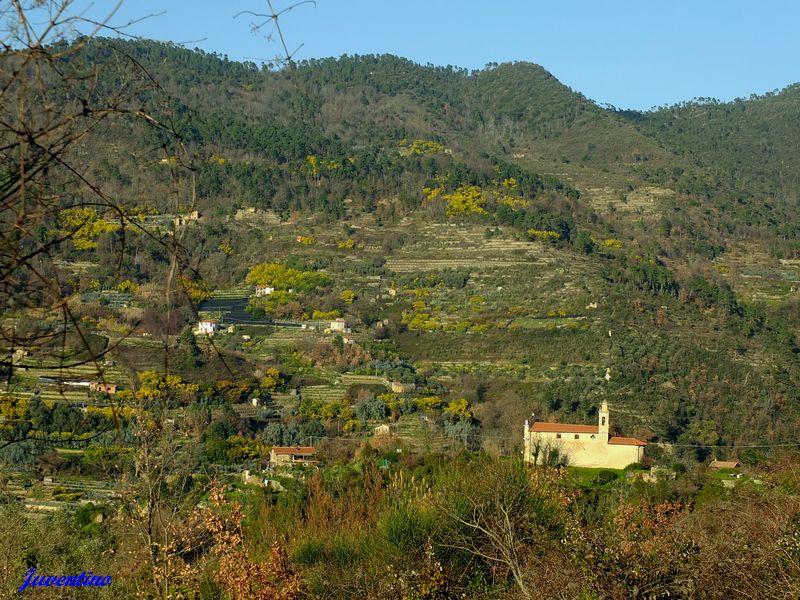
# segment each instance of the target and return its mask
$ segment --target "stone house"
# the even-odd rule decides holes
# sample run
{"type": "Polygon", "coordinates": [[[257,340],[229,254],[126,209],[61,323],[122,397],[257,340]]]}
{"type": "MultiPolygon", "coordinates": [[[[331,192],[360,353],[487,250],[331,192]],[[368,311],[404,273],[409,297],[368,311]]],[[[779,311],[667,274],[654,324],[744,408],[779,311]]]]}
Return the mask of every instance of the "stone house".
{"type": "Polygon", "coordinates": [[[107,383],[95,381],[91,381],[89,386],[91,391],[101,393],[112,395],[117,393],[117,387],[118,387],[116,383],[107,383]]]}
{"type": "Polygon", "coordinates": [[[735,469],[740,467],[740,463],[737,461],[720,461],[715,458],[709,465],[708,468],[709,470],[730,469],[735,469]]]}
{"type": "Polygon", "coordinates": [[[392,392],[397,393],[408,393],[412,392],[416,389],[416,385],[413,383],[406,383],[398,381],[391,381],[391,388],[392,392]]]}
{"type": "Polygon", "coordinates": [[[315,464],[316,449],[313,447],[276,447],[271,448],[270,455],[270,466],[281,466],[300,465],[307,466],[311,464],[315,464]]]}
{"type": "Polygon", "coordinates": [[[186,226],[189,222],[198,221],[200,217],[198,210],[194,210],[186,214],[180,215],[180,214],[173,218],[173,222],[176,227],[181,227],[186,226]]]}
{"type": "Polygon", "coordinates": [[[378,436],[387,435],[391,434],[391,427],[387,424],[382,424],[374,427],[374,435],[378,436]]]}
{"type": "Polygon", "coordinates": [[[530,426],[526,419],[524,434],[524,461],[536,464],[557,462],[571,466],[621,469],[631,464],[643,461],[645,442],[637,439],[610,435],[610,415],[607,403],[604,401],[599,412],[597,425],[588,425],[535,422],[530,426]]]}

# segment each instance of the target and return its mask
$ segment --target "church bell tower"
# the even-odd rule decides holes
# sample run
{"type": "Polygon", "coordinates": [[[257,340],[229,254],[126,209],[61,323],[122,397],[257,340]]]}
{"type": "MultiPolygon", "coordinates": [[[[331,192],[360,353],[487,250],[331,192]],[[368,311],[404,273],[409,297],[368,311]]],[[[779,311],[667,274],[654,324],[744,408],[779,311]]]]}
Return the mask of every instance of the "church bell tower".
{"type": "Polygon", "coordinates": [[[599,413],[598,422],[599,429],[598,430],[600,436],[605,436],[606,439],[609,434],[610,425],[609,420],[609,411],[607,402],[604,400],[602,403],[599,413]]]}

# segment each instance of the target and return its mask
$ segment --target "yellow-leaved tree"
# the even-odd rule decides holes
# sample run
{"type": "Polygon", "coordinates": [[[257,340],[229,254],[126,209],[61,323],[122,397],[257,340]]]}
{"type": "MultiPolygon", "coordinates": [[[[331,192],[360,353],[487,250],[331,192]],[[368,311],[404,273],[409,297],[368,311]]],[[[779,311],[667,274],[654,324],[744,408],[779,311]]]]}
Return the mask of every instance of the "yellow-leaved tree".
{"type": "Polygon", "coordinates": [[[282,386],[284,382],[279,370],[276,368],[272,367],[267,369],[263,377],[260,382],[260,388],[269,393],[274,393],[282,386]]]}
{"type": "Polygon", "coordinates": [[[445,407],[444,411],[451,414],[464,417],[470,419],[472,418],[472,414],[469,408],[469,404],[468,400],[464,398],[460,398],[452,401],[445,407]]]}

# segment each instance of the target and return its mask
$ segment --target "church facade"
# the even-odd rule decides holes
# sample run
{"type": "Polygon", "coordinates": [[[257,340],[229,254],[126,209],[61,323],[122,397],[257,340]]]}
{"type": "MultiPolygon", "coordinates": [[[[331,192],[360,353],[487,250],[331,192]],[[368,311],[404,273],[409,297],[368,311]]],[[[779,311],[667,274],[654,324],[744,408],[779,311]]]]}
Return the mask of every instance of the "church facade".
{"type": "Polygon", "coordinates": [[[556,463],[582,467],[600,467],[620,469],[642,460],[646,443],[637,439],[610,435],[610,416],[607,403],[604,401],[599,412],[597,425],[587,425],[535,422],[531,425],[526,419],[524,435],[524,461],[536,464],[549,464],[556,463]]]}

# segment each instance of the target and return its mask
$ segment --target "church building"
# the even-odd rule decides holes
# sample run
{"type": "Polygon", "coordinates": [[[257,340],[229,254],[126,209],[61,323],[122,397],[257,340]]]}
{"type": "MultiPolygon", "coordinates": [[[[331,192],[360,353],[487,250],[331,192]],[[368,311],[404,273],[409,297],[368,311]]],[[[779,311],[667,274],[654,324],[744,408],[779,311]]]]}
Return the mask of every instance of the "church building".
{"type": "Polygon", "coordinates": [[[526,419],[524,435],[524,460],[536,464],[549,464],[556,463],[582,467],[600,467],[620,469],[642,460],[646,443],[637,439],[609,435],[610,419],[607,402],[603,401],[598,417],[598,425],[587,425],[535,422],[531,425],[526,419]]]}

